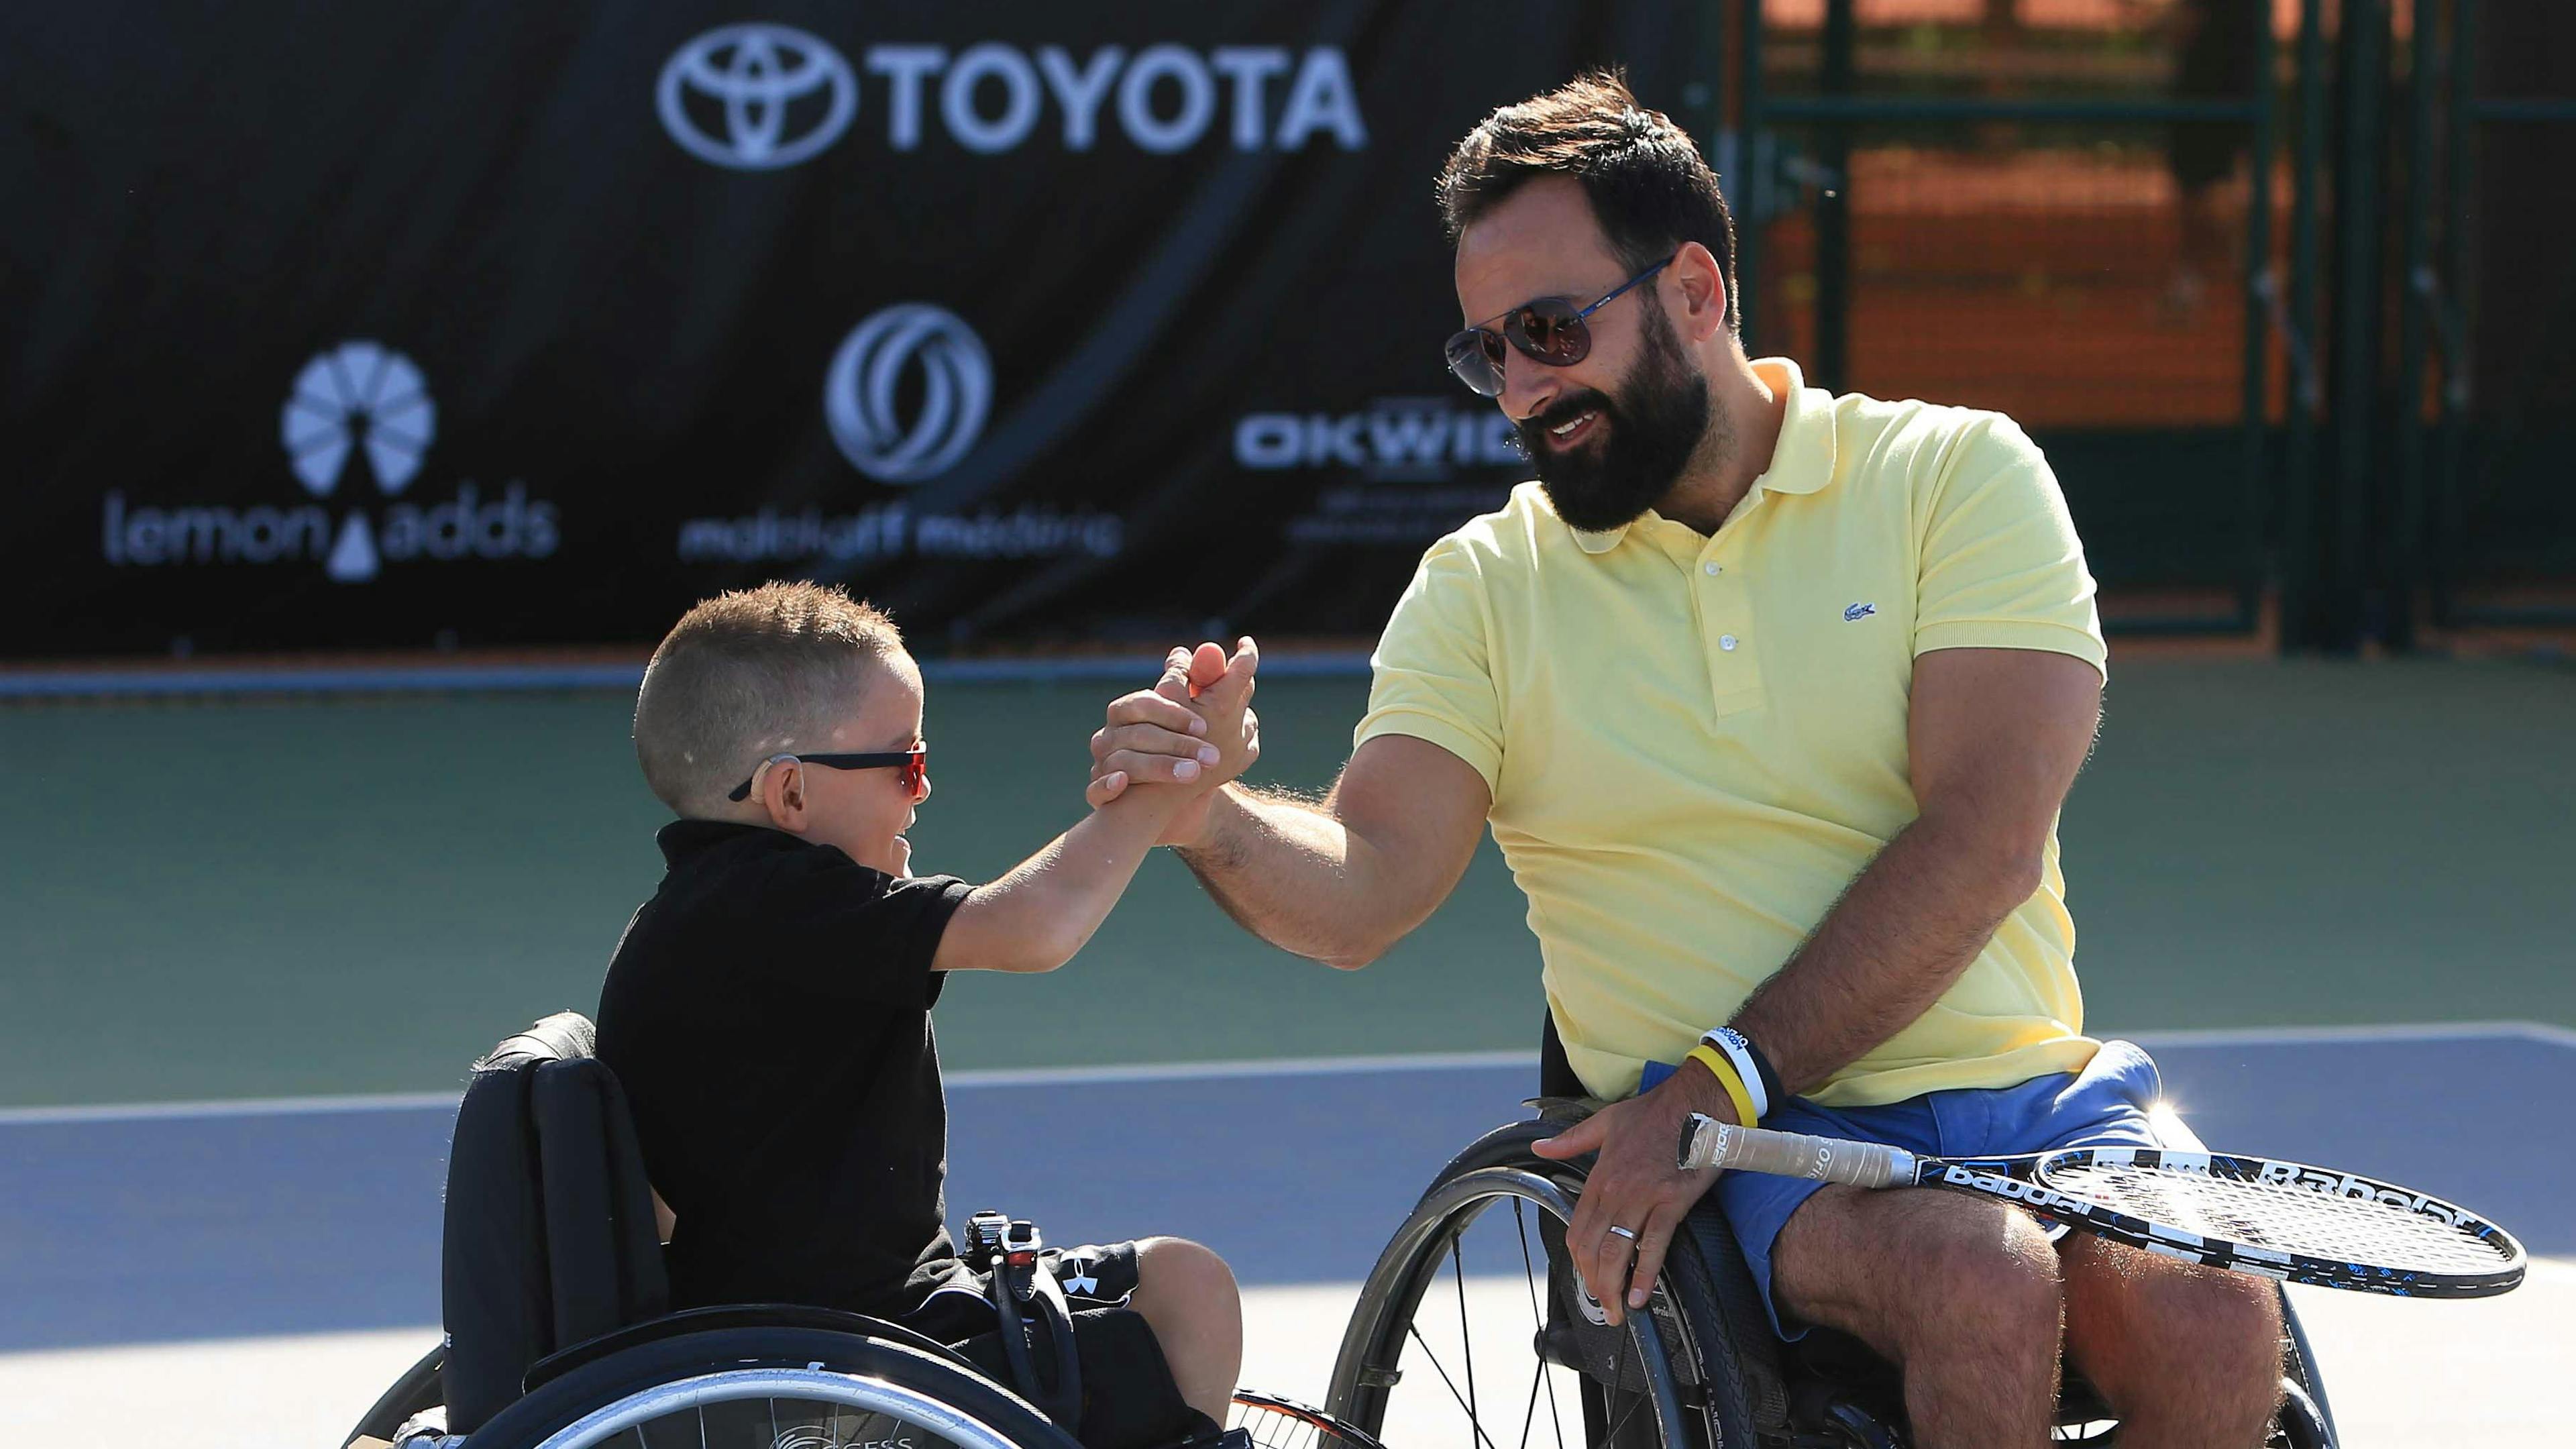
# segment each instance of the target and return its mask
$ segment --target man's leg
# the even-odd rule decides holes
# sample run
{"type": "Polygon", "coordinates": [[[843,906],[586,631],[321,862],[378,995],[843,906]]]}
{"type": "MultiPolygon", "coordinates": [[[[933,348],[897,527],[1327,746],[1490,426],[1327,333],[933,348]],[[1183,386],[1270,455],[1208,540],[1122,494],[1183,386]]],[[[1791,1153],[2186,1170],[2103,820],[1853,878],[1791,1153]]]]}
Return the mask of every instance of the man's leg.
{"type": "Polygon", "coordinates": [[[1830,1185],[1810,1197],[1790,1216],[1771,1249],[1774,1302],[1801,1319],[1854,1334],[1903,1369],[1908,1416],[1921,1449],[2041,1445],[2055,1406],[2063,1298],[2058,1256],[2030,1215],[2000,1203],[1933,1191],[1876,1193],[1830,1185]]]}
{"type": "Polygon", "coordinates": [[[1216,1253],[1190,1240],[1159,1237],[1140,1240],[1137,1245],[1138,1285],[1128,1303],[1152,1328],[1180,1393],[1190,1406],[1223,1425],[1240,1370],[1242,1330],[1239,1290],[1230,1269],[1216,1253]]]}
{"type": "Polygon", "coordinates": [[[2198,1449],[2243,1449],[2260,1444],[2280,1398],[2283,1329],[2277,1288],[2268,1280],[2163,1258],[2076,1232],[2062,1243],[2068,1357],[2120,1416],[2122,1449],[2192,1446],[2198,1449]]]}

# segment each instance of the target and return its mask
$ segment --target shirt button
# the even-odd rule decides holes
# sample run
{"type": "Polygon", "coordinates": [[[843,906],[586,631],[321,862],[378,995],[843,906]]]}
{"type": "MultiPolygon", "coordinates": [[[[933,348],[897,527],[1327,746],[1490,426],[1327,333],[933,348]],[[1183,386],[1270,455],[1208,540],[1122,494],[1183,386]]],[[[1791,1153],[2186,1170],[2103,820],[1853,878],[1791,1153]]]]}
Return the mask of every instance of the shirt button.
{"type": "Polygon", "coordinates": [[[1714,577],[1722,572],[1722,566],[1713,561],[1703,563],[1703,571],[1706,575],[1714,577]]]}
{"type": "Polygon", "coordinates": [[[1719,643],[1722,650],[1727,651],[1733,651],[1738,646],[1738,638],[1732,634],[1726,634],[1721,636],[1719,643]]]}

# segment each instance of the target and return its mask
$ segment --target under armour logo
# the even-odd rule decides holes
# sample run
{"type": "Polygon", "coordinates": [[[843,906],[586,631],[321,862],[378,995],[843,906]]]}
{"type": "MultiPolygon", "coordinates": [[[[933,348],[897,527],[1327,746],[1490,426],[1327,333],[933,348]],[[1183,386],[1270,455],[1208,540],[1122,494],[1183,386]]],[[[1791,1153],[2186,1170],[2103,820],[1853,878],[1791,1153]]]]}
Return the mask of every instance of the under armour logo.
{"type": "Polygon", "coordinates": [[[1059,1275],[1061,1284],[1066,1293],[1096,1296],[1098,1281],[1091,1271],[1092,1265],[1089,1261],[1075,1258],[1063,1259],[1059,1275]]]}
{"type": "Polygon", "coordinates": [[[1846,622],[1855,622],[1863,618],[1873,615],[1876,611],[1874,603],[1853,603],[1844,610],[1842,616],[1846,622]]]}

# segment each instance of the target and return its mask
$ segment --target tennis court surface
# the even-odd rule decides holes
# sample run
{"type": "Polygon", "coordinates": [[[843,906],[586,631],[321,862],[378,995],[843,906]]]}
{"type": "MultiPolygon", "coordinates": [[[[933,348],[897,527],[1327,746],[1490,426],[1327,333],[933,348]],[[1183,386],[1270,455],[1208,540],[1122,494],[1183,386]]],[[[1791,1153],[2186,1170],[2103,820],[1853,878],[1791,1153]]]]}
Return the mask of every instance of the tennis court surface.
{"type": "MultiPolygon", "coordinates": [[[[329,1443],[435,1336],[437,1239],[447,1130],[466,1061],[526,1019],[591,1003],[615,931],[658,874],[648,837],[658,818],[626,751],[626,699],[608,692],[0,709],[0,757],[27,761],[0,819],[0,1445],[90,1444],[129,1418],[134,1384],[189,1410],[194,1444],[329,1443]]],[[[2566,1108],[2576,1097],[2576,901],[2565,881],[2576,847],[2576,674],[2552,665],[2427,661],[2357,664],[2116,658],[2102,745],[2071,798],[2062,836],[2091,1023],[2154,1046],[2172,1099],[2214,1147],[2317,1161],[2444,1194],[2505,1223],[2540,1257],[2523,1289],[2494,1301],[2411,1303],[2298,1290],[2349,1443],[2566,1442],[2548,1387],[2576,1354],[2576,1152],[2566,1108]]],[[[1490,846],[1435,919],[1368,972],[1334,973],[1265,948],[1226,922],[1173,861],[1156,859],[1083,957],[1047,979],[960,982],[941,1003],[942,1045],[958,1079],[951,1210],[997,1205],[1038,1220],[1054,1242],[1179,1231],[1219,1247],[1246,1282],[1252,1383],[1314,1397],[1366,1266],[1438,1166],[1477,1132],[1518,1115],[1541,1006],[1521,901],[1490,846]]],[[[925,865],[986,879],[1074,818],[1087,737],[1112,684],[934,685],[939,793],[913,834],[925,865]]],[[[1282,675],[1262,686],[1267,778],[1313,788],[1342,760],[1365,680],[1282,675]]]]}
{"type": "MultiPolygon", "coordinates": [[[[22,1188],[0,1206],[0,1441],[74,1443],[132,1374],[191,1386],[206,1445],[326,1442],[436,1336],[438,1220],[452,1098],[435,1095],[152,1107],[22,1109],[0,1116],[0,1171],[22,1188]]],[[[1245,1283],[1251,1330],[1247,1383],[1316,1399],[1358,1280],[1439,1164],[1480,1131],[1516,1116],[1535,1064],[1511,1053],[963,1075],[954,1094],[951,1208],[1006,1207],[1066,1243],[1170,1231],[1219,1247],[1245,1283]]],[[[2562,1103],[2576,1097],[2576,1031],[2506,1024],[2151,1037],[2171,1099],[2213,1146],[2309,1159],[2443,1193],[2508,1225],[2541,1260],[2515,1295],[2477,1302],[2406,1302],[2297,1289],[2349,1442],[2362,1446],[2551,1432],[2546,1369],[2576,1354],[2576,1136],[2562,1120],[2530,1138],[2525,1115],[2493,1112],[2494,1102],[2562,1103]]]]}

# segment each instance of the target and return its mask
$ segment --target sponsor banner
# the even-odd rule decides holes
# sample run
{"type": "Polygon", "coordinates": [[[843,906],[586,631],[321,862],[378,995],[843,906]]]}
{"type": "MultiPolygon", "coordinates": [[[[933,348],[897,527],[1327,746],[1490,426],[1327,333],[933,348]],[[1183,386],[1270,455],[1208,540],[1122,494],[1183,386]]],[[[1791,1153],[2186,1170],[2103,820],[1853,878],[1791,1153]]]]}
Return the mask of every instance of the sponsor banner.
{"type": "Polygon", "coordinates": [[[251,3],[200,13],[100,0],[0,51],[19,124],[0,143],[21,182],[0,220],[10,259],[0,410],[13,450],[0,657],[649,641],[703,594],[782,575],[838,580],[892,608],[925,650],[1084,636],[1172,638],[1206,629],[1373,634],[1426,543],[1501,499],[1528,472],[1505,419],[1445,375],[1439,344],[1458,322],[1429,182],[1449,146],[1486,111],[1599,63],[1625,63],[1644,96],[1683,117],[1701,39],[1671,7],[1566,6],[1557,0],[1103,7],[653,3],[552,12],[251,3]],[[145,33],[219,88],[99,71],[145,33]]]}

